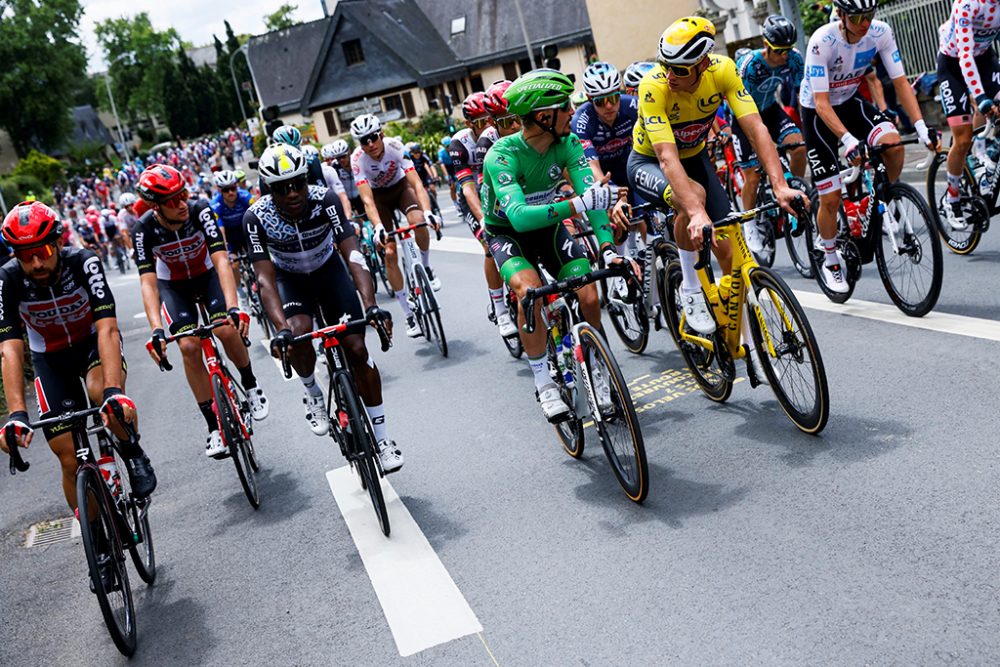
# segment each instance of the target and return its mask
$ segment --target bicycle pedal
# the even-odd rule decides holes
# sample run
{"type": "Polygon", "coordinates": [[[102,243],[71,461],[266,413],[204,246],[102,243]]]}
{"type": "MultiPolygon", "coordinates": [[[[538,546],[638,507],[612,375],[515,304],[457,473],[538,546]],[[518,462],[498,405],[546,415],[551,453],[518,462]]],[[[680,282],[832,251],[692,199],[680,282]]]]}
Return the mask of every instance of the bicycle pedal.
{"type": "Polygon", "coordinates": [[[210,458],[212,458],[216,460],[222,460],[230,458],[230,453],[227,451],[222,453],[214,455],[210,458]]]}

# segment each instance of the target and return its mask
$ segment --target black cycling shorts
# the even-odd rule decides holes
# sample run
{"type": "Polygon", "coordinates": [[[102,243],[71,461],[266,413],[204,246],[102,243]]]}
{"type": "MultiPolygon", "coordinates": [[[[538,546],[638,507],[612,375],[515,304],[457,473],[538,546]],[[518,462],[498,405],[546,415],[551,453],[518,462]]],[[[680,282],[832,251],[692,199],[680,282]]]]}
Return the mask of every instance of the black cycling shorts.
{"type": "MultiPolygon", "coordinates": [[[[807,154],[813,181],[820,196],[840,189],[841,182],[840,175],[841,164],[838,152],[839,139],[825,124],[814,109],[802,107],[802,116],[804,135],[807,146],[807,154]]],[[[855,95],[840,105],[832,106],[841,122],[852,135],[871,146],[876,145],[879,139],[887,133],[897,131],[891,120],[874,106],[859,95],[855,95]]]]}
{"type": "Polygon", "coordinates": [[[247,242],[244,228],[241,224],[234,228],[226,227],[225,230],[226,244],[228,252],[232,254],[242,254],[246,253],[247,247],[247,242]]]}
{"type": "MultiPolygon", "coordinates": [[[[650,202],[666,213],[673,207],[671,189],[656,157],[644,155],[633,150],[629,158],[628,167],[629,186],[646,201],[650,202]]],[[[697,154],[680,160],[689,179],[699,183],[706,191],[705,210],[711,220],[716,221],[726,217],[731,211],[729,199],[708,157],[707,151],[703,150],[697,154]]]]}
{"type": "MultiPolygon", "coordinates": [[[[779,145],[789,136],[793,134],[802,134],[800,129],[779,104],[773,104],[759,113],[775,144],[779,145]]],[[[730,122],[732,133],[733,148],[738,166],[742,168],[750,168],[755,167],[760,163],[749,140],[740,125],[738,119],[733,118],[730,122]]]]}
{"type": "Polygon", "coordinates": [[[311,273],[291,273],[276,268],[276,285],[286,319],[299,315],[307,315],[314,318],[320,312],[326,325],[336,324],[346,313],[351,320],[364,318],[362,306],[352,277],[341,256],[336,254],[320,267],[311,273]]]}
{"type": "MultiPolygon", "coordinates": [[[[937,56],[937,71],[941,103],[950,126],[971,124],[974,100],[970,100],[970,92],[962,75],[959,59],[946,56],[939,52],[937,56]]],[[[1000,90],[1000,62],[992,48],[973,59],[978,70],[983,88],[987,95],[995,100],[1000,90]]]]}
{"type": "Polygon", "coordinates": [[[170,281],[159,279],[158,284],[162,307],[161,311],[165,323],[171,335],[194,329],[199,319],[199,303],[205,306],[210,322],[227,317],[227,309],[225,299],[217,273],[214,269],[192,279],[170,281]]]}
{"type": "MultiPolygon", "coordinates": [[[[40,420],[52,417],[64,412],[85,409],[91,405],[85,389],[85,378],[92,369],[101,365],[96,334],[92,334],[69,348],[49,353],[30,352],[35,375],[34,385],[40,420]]],[[[72,422],[61,422],[43,427],[43,433],[48,440],[72,429],[72,422]]],[[[122,347],[121,358],[123,373],[128,372],[122,347]]]]}
{"type": "Polygon", "coordinates": [[[573,275],[583,275],[589,273],[591,267],[585,252],[563,223],[559,222],[553,226],[528,232],[518,232],[508,227],[486,226],[488,235],[489,250],[499,268],[504,281],[509,283],[510,278],[519,271],[531,268],[537,270],[540,263],[557,281],[573,275]]]}

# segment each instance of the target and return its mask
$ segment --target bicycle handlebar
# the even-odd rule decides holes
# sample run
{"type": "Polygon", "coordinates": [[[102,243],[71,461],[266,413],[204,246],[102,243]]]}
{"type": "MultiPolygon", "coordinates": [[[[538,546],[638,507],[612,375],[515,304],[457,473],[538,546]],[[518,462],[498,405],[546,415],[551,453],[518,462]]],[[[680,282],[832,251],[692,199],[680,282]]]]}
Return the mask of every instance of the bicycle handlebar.
{"type": "MultiPolygon", "coordinates": [[[[708,266],[711,260],[711,240],[712,230],[745,222],[755,218],[757,214],[779,208],[780,204],[775,201],[755,208],[740,212],[733,212],[718,221],[714,221],[711,226],[707,225],[703,227],[703,241],[695,267],[696,270],[700,270],[708,266]]],[[[795,204],[799,209],[799,216],[808,217],[808,212],[800,198],[795,204]]]]}
{"type": "Polygon", "coordinates": [[[609,267],[595,270],[583,275],[574,276],[536,288],[529,288],[521,300],[521,304],[525,319],[523,330],[530,335],[535,329],[535,315],[533,306],[535,301],[549,295],[574,291],[602,279],[610,277],[624,277],[629,288],[629,297],[633,299],[638,290],[634,283],[636,279],[631,270],[630,264],[626,262],[620,262],[609,267]]]}
{"type": "MultiPolygon", "coordinates": [[[[373,325],[379,337],[382,351],[386,352],[391,346],[391,337],[385,327],[385,321],[392,322],[391,313],[380,309],[368,317],[328,326],[294,337],[290,344],[296,344],[317,339],[337,338],[338,340],[348,335],[361,332],[369,325],[373,325]]],[[[287,354],[288,344],[280,346],[280,356],[284,377],[289,380],[292,376],[292,368],[287,354]]]]}
{"type": "MultiPolygon", "coordinates": [[[[212,331],[223,326],[229,325],[233,325],[232,321],[228,318],[218,319],[207,325],[202,325],[191,330],[168,336],[163,339],[164,344],[168,344],[187,337],[202,337],[212,331]]],[[[163,349],[158,349],[157,351],[161,358],[158,366],[161,371],[171,371],[173,367],[170,363],[163,355],[163,349]]],[[[248,338],[241,335],[241,340],[246,347],[251,347],[251,342],[248,338]]],[[[152,351],[154,342],[152,338],[146,342],[147,351],[152,351]]]]}

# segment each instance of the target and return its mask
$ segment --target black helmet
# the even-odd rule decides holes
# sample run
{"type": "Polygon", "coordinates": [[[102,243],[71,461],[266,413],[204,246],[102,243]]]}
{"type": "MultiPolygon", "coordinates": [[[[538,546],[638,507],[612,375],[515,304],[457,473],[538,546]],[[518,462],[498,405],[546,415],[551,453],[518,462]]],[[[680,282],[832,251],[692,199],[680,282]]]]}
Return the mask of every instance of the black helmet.
{"type": "Polygon", "coordinates": [[[797,31],[794,25],[787,19],[780,15],[770,15],[765,20],[762,27],[762,33],[764,41],[770,46],[781,48],[793,46],[797,39],[797,31]]]}

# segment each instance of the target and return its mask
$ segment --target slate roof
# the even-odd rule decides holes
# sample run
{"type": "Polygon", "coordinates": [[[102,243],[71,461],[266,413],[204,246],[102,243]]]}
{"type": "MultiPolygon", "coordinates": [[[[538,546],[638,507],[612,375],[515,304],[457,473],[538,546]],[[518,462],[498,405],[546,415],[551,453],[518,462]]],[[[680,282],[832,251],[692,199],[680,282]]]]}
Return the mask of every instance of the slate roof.
{"type": "Polygon", "coordinates": [[[297,108],[315,65],[330,19],[326,18],[253,37],[249,40],[248,58],[255,83],[259,90],[263,107],[278,104],[283,112],[297,108]]]}
{"type": "Polygon", "coordinates": [[[87,143],[98,142],[111,145],[114,141],[110,132],[100,119],[95,109],[91,105],[75,106],[72,111],[73,117],[73,135],[71,141],[72,145],[79,146],[87,143]]]}

